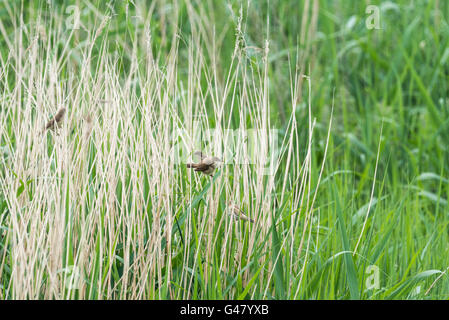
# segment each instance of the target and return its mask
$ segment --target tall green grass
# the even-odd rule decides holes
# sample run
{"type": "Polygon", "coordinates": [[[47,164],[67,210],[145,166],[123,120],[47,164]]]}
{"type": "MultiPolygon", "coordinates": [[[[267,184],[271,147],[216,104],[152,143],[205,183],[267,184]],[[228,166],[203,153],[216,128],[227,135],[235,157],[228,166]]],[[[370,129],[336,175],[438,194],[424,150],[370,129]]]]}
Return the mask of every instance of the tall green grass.
{"type": "MultiPolygon", "coordinates": [[[[1,1],[0,11],[0,298],[7,299],[447,299],[449,295],[448,268],[448,134],[447,67],[448,3],[439,1],[371,1],[380,9],[381,29],[368,29],[365,24],[367,3],[359,1],[272,1],[219,3],[188,1],[123,2],[80,1],[42,2],[1,1]],[[225,148],[233,141],[228,130],[258,130],[263,142],[256,145],[237,145],[232,156],[253,156],[255,164],[243,165],[225,157],[226,162],[212,179],[192,173],[172,155],[177,145],[226,157],[225,148]],[[69,109],[62,129],[57,133],[38,134],[47,120],[62,104],[69,109]],[[256,221],[252,224],[230,220],[225,206],[232,200],[256,221]],[[267,142],[275,138],[278,142],[273,175],[265,174],[263,163],[273,151],[267,142]],[[80,9],[80,29],[70,28],[71,4],[80,9]],[[208,144],[208,129],[218,134],[212,144],[208,144]],[[377,270],[379,284],[371,287],[377,270]]],[[[192,154],[180,155],[186,162],[192,154]]]]}

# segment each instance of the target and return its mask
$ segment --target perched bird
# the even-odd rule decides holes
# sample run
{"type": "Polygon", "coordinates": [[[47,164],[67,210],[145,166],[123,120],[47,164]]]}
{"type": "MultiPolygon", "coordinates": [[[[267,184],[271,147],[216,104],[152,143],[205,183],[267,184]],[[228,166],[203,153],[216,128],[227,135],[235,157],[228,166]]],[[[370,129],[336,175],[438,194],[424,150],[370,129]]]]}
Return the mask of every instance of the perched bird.
{"type": "Polygon", "coordinates": [[[199,163],[189,163],[187,164],[187,168],[194,168],[194,170],[210,176],[212,177],[214,171],[222,160],[220,158],[213,156],[207,156],[202,153],[202,151],[197,151],[193,154],[198,157],[199,157],[199,163]]]}
{"type": "Polygon", "coordinates": [[[84,138],[86,141],[89,137],[92,131],[93,127],[93,117],[91,113],[87,113],[83,118],[85,123],[84,128],[84,138]]]}
{"type": "Polygon", "coordinates": [[[238,221],[239,220],[249,221],[254,224],[254,220],[245,215],[244,213],[238,206],[231,202],[229,202],[228,205],[228,211],[229,213],[233,219],[238,221]]]}
{"type": "Polygon", "coordinates": [[[43,129],[42,133],[46,131],[47,130],[54,130],[56,126],[56,128],[61,127],[62,122],[64,118],[64,116],[66,112],[66,108],[65,107],[61,107],[63,108],[59,109],[55,116],[48,121],[44,129],[43,129]]]}

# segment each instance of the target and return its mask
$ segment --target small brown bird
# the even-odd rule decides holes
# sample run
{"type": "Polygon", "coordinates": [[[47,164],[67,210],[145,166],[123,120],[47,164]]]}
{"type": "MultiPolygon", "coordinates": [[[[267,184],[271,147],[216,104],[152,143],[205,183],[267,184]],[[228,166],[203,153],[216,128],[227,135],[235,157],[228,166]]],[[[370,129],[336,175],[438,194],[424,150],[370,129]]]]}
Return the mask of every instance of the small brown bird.
{"type": "Polygon", "coordinates": [[[61,107],[63,108],[59,109],[55,116],[48,121],[45,127],[42,132],[42,133],[46,131],[47,130],[53,130],[56,128],[62,127],[61,126],[62,122],[64,118],[65,112],[66,114],[66,109],[65,107],[61,107]]]}
{"type": "Polygon", "coordinates": [[[199,157],[199,163],[189,163],[187,164],[187,168],[194,168],[194,170],[210,176],[212,177],[214,171],[222,160],[220,158],[213,156],[207,156],[202,153],[202,151],[197,151],[193,154],[198,157],[199,157]]]}
{"type": "Polygon", "coordinates": [[[245,215],[244,213],[238,206],[231,202],[229,202],[228,205],[228,211],[231,216],[233,219],[239,221],[237,220],[249,221],[254,224],[254,220],[245,215]]]}
{"type": "Polygon", "coordinates": [[[87,113],[83,118],[84,122],[83,135],[84,140],[87,141],[92,132],[94,123],[93,122],[93,117],[91,113],[87,113]]]}

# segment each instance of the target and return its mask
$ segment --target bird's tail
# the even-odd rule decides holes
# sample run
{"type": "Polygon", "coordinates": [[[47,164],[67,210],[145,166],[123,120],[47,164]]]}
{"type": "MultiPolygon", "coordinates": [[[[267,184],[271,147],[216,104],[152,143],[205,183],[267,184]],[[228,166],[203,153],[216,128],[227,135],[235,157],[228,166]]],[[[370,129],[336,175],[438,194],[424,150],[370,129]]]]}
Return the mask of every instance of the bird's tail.
{"type": "Polygon", "coordinates": [[[198,165],[193,163],[188,163],[186,164],[187,168],[197,168],[198,165]]]}

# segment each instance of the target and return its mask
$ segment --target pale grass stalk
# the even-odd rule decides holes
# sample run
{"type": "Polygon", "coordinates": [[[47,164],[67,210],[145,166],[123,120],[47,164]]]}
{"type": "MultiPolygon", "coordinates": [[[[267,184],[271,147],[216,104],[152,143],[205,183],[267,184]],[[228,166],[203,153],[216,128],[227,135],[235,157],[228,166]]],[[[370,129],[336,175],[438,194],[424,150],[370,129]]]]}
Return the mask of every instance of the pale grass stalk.
{"type": "MultiPolygon", "coordinates": [[[[272,247],[271,231],[275,192],[282,191],[280,202],[292,201],[289,230],[279,230],[282,237],[281,251],[287,248],[293,263],[295,253],[294,236],[300,234],[299,225],[305,222],[303,237],[308,234],[305,261],[308,254],[315,196],[311,201],[311,150],[313,127],[309,100],[309,140],[304,161],[299,161],[299,127],[293,110],[270,176],[266,175],[264,165],[271,152],[269,142],[273,135],[270,119],[268,40],[261,51],[262,67],[248,65],[241,10],[237,31],[240,35],[230,66],[220,66],[220,37],[211,36],[208,30],[214,30],[213,21],[205,15],[206,6],[187,3],[192,33],[191,39],[183,39],[178,33],[173,37],[171,50],[162,67],[157,53],[148,50],[143,61],[139,55],[139,45],[151,48],[151,35],[135,31],[135,42],[123,49],[130,62],[125,75],[119,73],[120,60],[108,52],[109,42],[101,37],[108,29],[106,17],[99,17],[99,27],[88,31],[90,36],[84,47],[70,48],[69,41],[78,34],[73,30],[65,34],[62,18],[58,16],[44,46],[34,43],[25,51],[22,31],[12,41],[10,59],[0,62],[5,69],[15,67],[16,85],[0,98],[6,106],[0,112],[0,136],[9,145],[14,145],[5,127],[10,126],[18,142],[6,164],[10,167],[0,179],[0,187],[8,201],[7,242],[11,244],[12,274],[5,292],[11,298],[52,299],[138,299],[193,298],[193,288],[198,272],[202,271],[204,284],[208,287],[215,272],[221,272],[222,289],[229,284],[226,276],[240,273],[249,261],[263,268],[249,295],[261,287],[266,298],[272,285],[273,265],[269,253],[272,247]],[[189,205],[209,180],[194,174],[184,175],[182,164],[176,164],[171,156],[173,146],[172,135],[178,128],[186,133],[180,141],[193,149],[193,141],[198,134],[212,128],[210,120],[215,120],[215,137],[210,152],[218,153],[233,139],[230,135],[232,112],[239,112],[237,137],[243,138],[247,130],[258,132],[259,143],[253,164],[225,166],[198,207],[193,208],[189,205]],[[67,106],[67,118],[60,132],[46,134],[41,137],[32,135],[62,104],[67,106]],[[254,225],[233,222],[223,212],[223,199],[236,201],[255,221],[254,225]],[[178,66],[184,40],[188,46],[187,84],[180,81],[178,66]],[[180,240],[174,217],[189,209],[183,227],[184,247],[180,240]],[[56,34],[67,41],[59,55],[43,55],[52,52],[56,34]],[[19,198],[15,195],[21,184],[16,175],[26,182],[31,181],[19,198]],[[93,117],[92,124],[84,124],[83,117],[88,113],[93,117]],[[102,55],[95,56],[95,46],[102,46],[102,55]],[[71,59],[74,53],[80,57],[80,63],[71,59]],[[79,270],[80,278],[73,274],[67,270],[79,270]],[[201,88],[204,78],[208,84],[207,89],[201,88]],[[197,231],[198,245],[193,235],[193,228],[197,231]],[[291,196],[285,191],[294,186],[291,196]],[[119,263],[121,267],[120,273],[115,269],[119,263]],[[136,87],[142,89],[139,97],[136,87]],[[266,253],[256,257],[257,252],[266,253]]],[[[249,159],[252,155],[245,145],[236,147],[236,158],[249,159]]],[[[252,266],[241,273],[242,285],[246,286],[254,271],[252,266]]],[[[299,83],[303,79],[296,73],[294,102],[300,97],[299,83]]],[[[0,277],[6,273],[6,251],[0,264],[0,277]]],[[[237,290],[232,287],[224,298],[233,298],[237,290]]],[[[298,266],[290,263],[290,271],[295,272],[298,266]]],[[[141,14],[147,12],[144,4],[140,4],[141,14]]],[[[143,24],[149,26],[150,11],[143,24]]]]}

